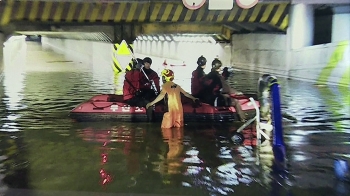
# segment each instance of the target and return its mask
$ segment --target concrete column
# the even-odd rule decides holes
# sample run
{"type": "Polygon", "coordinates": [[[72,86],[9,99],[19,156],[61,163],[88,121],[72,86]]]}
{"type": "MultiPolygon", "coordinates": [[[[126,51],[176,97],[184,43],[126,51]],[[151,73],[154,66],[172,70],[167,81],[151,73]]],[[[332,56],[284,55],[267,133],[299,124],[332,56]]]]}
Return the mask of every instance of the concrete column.
{"type": "Polygon", "coordinates": [[[332,42],[337,42],[346,40],[350,40],[350,6],[337,6],[339,7],[334,7],[333,10],[334,14],[332,18],[332,42]]]}
{"type": "Polygon", "coordinates": [[[4,34],[0,32],[0,81],[2,80],[3,76],[4,63],[3,60],[3,50],[5,38],[4,34]]]}
{"type": "Polygon", "coordinates": [[[313,41],[314,21],[314,14],[313,5],[301,4],[295,4],[291,6],[290,23],[289,27],[290,29],[288,32],[291,45],[291,49],[295,49],[302,48],[304,47],[313,45],[313,41]]]}

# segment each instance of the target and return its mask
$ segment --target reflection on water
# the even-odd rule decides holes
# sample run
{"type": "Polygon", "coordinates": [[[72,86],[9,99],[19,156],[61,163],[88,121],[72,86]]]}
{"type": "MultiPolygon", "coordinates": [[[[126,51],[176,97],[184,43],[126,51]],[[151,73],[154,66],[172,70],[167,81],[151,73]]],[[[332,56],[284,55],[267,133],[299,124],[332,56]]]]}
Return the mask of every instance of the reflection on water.
{"type": "MultiPolygon", "coordinates": [[[[100,69],[87,65],[74,63],[43,49],[39,45],[28,44],[29,56],[23,66],[14,68],[15,64],[6,63],[5,76],[0,91],[2,99],[0,103],[1,117],[0,148],[0,195],[14,195],[21,189],[46,193],[59,191],[78,193],[94,192],[107,193],[136,193],[174,195],[349,195],[349,184],[336,181],[333,176],[333,160],[340,157],[349,161],[350,143],[349,139],[350,125],[349,103],[343,89],[332,90],[324,86],[315,86],[307,82],[279,79],[281,88],[282,112],[297,119],[296,123],[284,117],[283,122],[287,152],[289,175],[284,178],[273,171],[274,165],[270,142],[266,141],[257,147],[254,138],[254,126],[247,128],[243,133],[247,139],[243,146],[234,146],[229,138],[239,125],[235,124],[188,124],[182,129],[161,129],[159,124],[109,122],[111,123],[77,123],[68,118],[69,111],[78,104],[96,94],[117,92],[121,86],[113,82],[121,79],[109,74],[110,65],[100,65],[100,69]]],[[[259,74],[236,71],[230,79],[231,85],[244,92],[255,92],[259,74]]],[[[189,82],[188,78],[182,80],[184,85],[189,82]]]]}

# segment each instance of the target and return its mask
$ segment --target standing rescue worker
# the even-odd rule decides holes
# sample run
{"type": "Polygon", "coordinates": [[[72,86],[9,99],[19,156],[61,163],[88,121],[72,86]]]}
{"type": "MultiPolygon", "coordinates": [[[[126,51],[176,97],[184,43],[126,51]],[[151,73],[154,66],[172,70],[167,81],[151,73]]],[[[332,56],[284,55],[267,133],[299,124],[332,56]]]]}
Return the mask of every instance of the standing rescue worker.
{"type": "Polygon", "coordinates": [[[197,61],[197,69],[192,72],[191,83],[191,93],[192,95],[201,99],[205,98],[205,94],[202,92],[203,88],[203,81],[205,74],[204,70],[206,67],[206,65],[207,61],[205,57],[201,56],[200,56],[197,61]]]}
{"type": "Polygon", "coordinates": [[[168,110],[169,111],[164,114],[161,126],[161,128],[183,127],[184,126],[183,117],[183,109],[181,99],[181,93],[195,102],[197,99],[190,94],[186,92],[177,84],[173,82],[174,78],[174,74],[172,70],[166,69],[161,72],[162,79],[163,81],[162,90],[158,96],[157,95],[156,99],[146,105],[146,108],[152,108],[149,106],[151,106],[160,101],[167,95],[168,97],[168,110]]]}
{"type": "MultiPolygon", "coordinates": [[[[142,59],[137,59],[137,61],[135,61],[134,60],[132,69],[125,74],[125,78],[123,86],[123,98],[125,102],[126,103],[131,106],[142,107],[146,107],[146,106],[150,101],[146,95],[145,97],[143,92],[142,92],[140,80],[144,75],[141,71],[142,63],[142,59]]],[[[148,121],[153,121],[153,112],[152,108],[150,108],[146,110],[148,121]]]]}

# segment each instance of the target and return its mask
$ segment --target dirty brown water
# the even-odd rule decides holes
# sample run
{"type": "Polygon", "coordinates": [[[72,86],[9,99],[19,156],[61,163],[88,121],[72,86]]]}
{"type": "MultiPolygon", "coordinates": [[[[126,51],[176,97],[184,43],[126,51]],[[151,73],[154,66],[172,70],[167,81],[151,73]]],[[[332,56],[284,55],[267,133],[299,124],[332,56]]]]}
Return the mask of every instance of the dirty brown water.
{"type": "MultiPolygon", "coordinates": [[[[0,161],[0,195],[116,195],[120,194],[133,195],[157,194],[162,195],[303,195],[350,195],[350,183],[337,181],[333,174],[333,159],[350,159],[349,96],[344,90],[337,87],[317,86],[311,83],[279,78],[281,90],[282,111],[287,118],[283,118],[284,137],[287,151],[288,175],[284,178],[272,172],[273,158],[270,141],[265,142],[259,147],[248,145],[233,145],[229,140],[230,134],[238,128],[238,124],[189,124],[180,130],[160,130],[160,123],[126,123],[114,122],[92,123],[79,123],[71,120],[68,114],[76,105],[96,94],[114,92],[117,86],[108,73],[109,67],[104,70],[101,64],[99,70],[89,64],[68,62],[64,57],[45,50],[35,43],[29,43],[25,58],[6,65],[3,80],[0,89],[1,96],[0,161]]],[[[256,92],[257,81],[261,74],[236,71],[230,79],[230,84],[243,92],[256,92]]]]}

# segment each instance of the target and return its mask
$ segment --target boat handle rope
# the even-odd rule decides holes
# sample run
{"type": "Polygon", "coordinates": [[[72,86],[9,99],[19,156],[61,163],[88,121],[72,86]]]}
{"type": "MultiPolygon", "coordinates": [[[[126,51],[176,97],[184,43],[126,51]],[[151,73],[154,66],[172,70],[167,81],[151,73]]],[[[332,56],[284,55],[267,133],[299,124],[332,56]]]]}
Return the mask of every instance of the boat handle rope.
{"type": "Polygon", "coordinates": [[[105,106],[102,107],[100,106],[95,105],[93,101],[89,102],[97,109],[103,109],[109,107],[113,106],[111,105],[116,105],[122,107],[129,106],[126,104],[122,104],[115,102],[112,103],[112,104],[105,106]]]}
{"type": "MultiPolygon", "coordinates": [[[[93,109],[104,109],[105,108],[113,106],[111,105],[116,105],[122,107],[130,106],[130,105],[118,103],[119,102],[114,102],[111,104],[106,106],[100,107],[102,106],[96,106],[94,103],[94,101],[89,102],[96,108],[93,109]]],[[[143,107],[138,107],[141,108],[143,107]]]]}
{"type": "Polygon", "coordinates": [[[94,101],[89,102],[96,108],[93,109],[103,109],[108,107],[112,107],[111,106],[115,104],[113,103],[111,104],[106,106],[100,107],[102,106],[96,106],[94,103],[94,101]]]}

